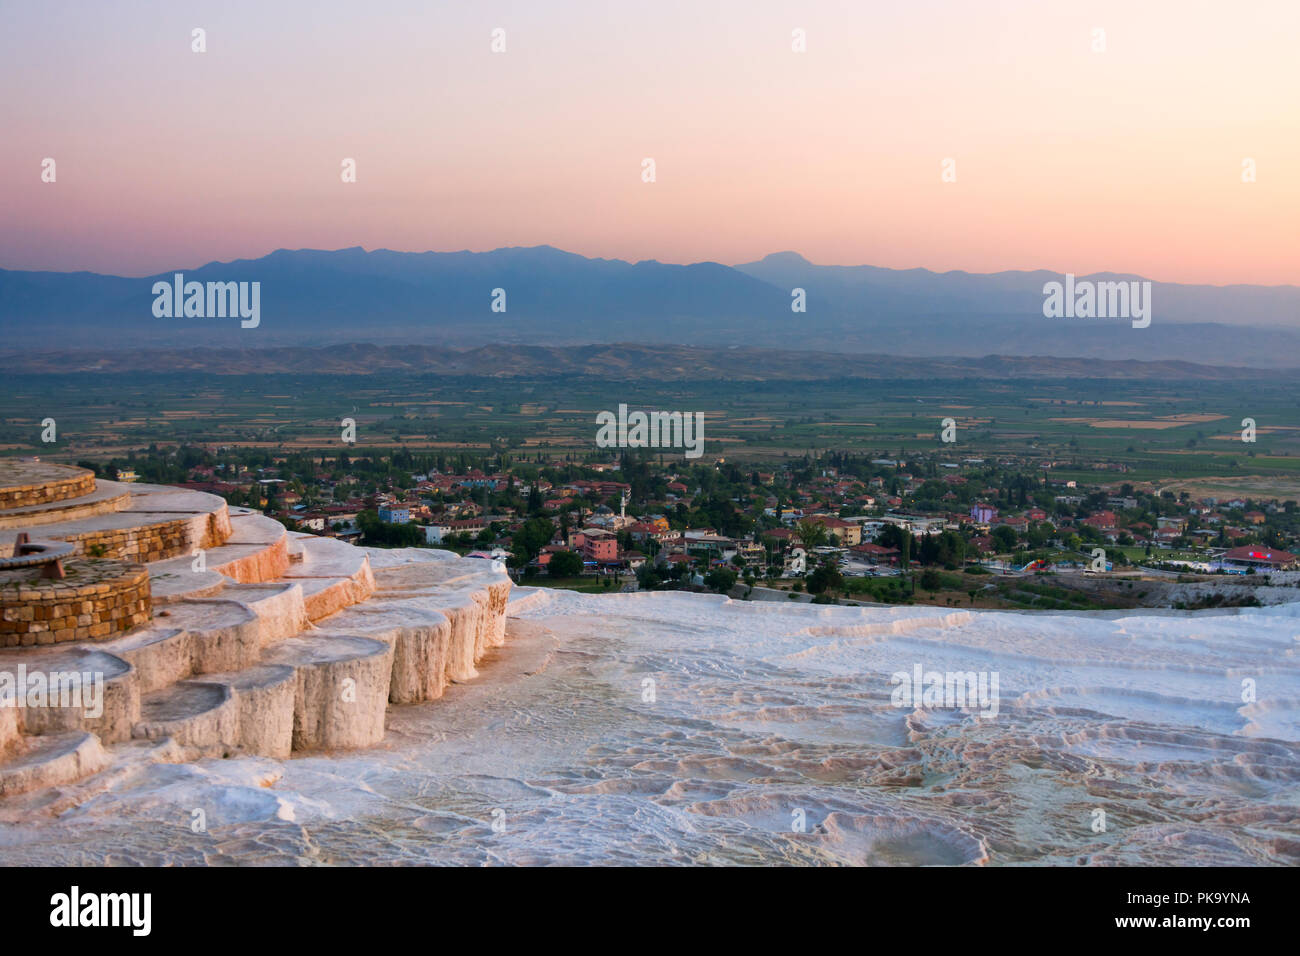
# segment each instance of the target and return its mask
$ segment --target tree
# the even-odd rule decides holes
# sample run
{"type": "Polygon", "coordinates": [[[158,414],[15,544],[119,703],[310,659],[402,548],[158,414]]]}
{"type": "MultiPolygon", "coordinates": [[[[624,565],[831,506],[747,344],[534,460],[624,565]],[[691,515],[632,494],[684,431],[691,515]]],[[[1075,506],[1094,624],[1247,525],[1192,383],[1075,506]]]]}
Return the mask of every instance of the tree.
{"type": "Polygon", "coordinates": [[[566,551],[553,552],[547,565],[548,574],[553,577],[573,577],[581,574],[583,567],[582,557],[574,551],[566,551]]]}
{"type": "Polygon", "coordinates": [[[536,517],[526,521],[512,536],[512,548],[521,564],[525,564],[535,558],[543,546],[549,543],[554,534],[554,526],[550,520],[543,517],[536,517]]]}
{"type": "Polygon", "coordinates": [[[996,547],[999,552],[1005,552],[1014,550],[1017,547],[1019,539],[1015,531],[1007,525],[1001,525],[994,529],[991,536],[996,547]]]}
{"type": "Polygon", "coordinates": [[[884,547],[897,549],[900,553],[900,566],[905,569],[908,565],[912,550],[912,536],[908,530],[895,525],[886,525],[877,536],[877,543],[884,547]]]}
{"type": "Polygon", "coordinates": [[[807,589],[809,593],[816,595],[828,591],[838,592],[843,586],[843,577],[837,567],[832,563],[827,562],[819,565],[807,578],[807,589]]]}
{"type": "Polygon", "coordinates": [[[367,510],[359,513],[357,522],[362,534],[364,543],[368,546],[397,548],[422,546],[425,542],[423,528],[410,524],[391,524],[380,521],[376,512],[367,510]]]}
{"type": "Polygon", "coordinates": [[[934,568],[928,568],[921,573],[920,584],[922,588],[932,593],[936,592],[940,588],[941,580],[939,574],[934,568]]]}
{"type": "Polygon", "coordinates": [[[803,520],[798,523],[798,533],[805,549],[810,550],[825,543],[827,539],[826,527],[821,523],[809,520],[803,520]]]}
{"type": "Polygon", "coordinates": [[[705,585],[718,593],[725,594],[736,584],[737,574],[735,570],[724,567],[719,567],[710,571],[704,578],[705,585]]]}
{"type": "Polygon", "coordinates": [[[664,578],[655,566],[647,562],[639,567],[636,571],[636,579],[639,590],[654,590],[663,583],[664,578]]]}

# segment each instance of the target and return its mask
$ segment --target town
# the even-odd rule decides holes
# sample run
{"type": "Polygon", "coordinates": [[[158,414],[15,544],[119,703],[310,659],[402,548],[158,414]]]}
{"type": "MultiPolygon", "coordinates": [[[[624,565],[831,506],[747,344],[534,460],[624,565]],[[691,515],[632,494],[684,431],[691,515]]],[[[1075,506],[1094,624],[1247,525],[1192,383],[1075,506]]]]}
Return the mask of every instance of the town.
{"type": "Polygon", "coordinates": [[[984,459],[915,451],[905,458],[871,457],[830,451],[781,463],[662,463],[630,451],[613,460],[606,451],[587,456],[435,454],[373,449],[275,454],[259,449],[184,446],[127,455],[102,464],[80,461],[104,478],[174,484],[220,495],[230,503],[262,510],[292,529],[378,547],[434,547],[505,564],[517,582],[590,591],[680,589],[715,591],[747,599],[930,604],[1053,610],[1165,605],[1189,607],[1257,605],[1260,585],[1292,585],[1299,520],[1295,501],[1200,498],[1123,480],[1122,474],[1093,484],[1062,478],[1021,458],[984,459]]]}

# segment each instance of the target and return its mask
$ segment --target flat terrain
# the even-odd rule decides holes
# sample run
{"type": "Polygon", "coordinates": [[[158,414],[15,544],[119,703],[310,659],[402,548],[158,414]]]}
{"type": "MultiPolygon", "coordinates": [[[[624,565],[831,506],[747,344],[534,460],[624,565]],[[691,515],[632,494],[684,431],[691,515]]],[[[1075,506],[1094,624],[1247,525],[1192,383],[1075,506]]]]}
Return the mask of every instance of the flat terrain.
{"type": "MultiPolygon", "coordinates": [[[[704,413],[705,456],[762,462],[829,450],[868,452],[891,458],[925,449],[956,463],[968,458],[1010,458],[1050,470],[1054,478],[1092,483],[1121,481],[1208,494],[1300,498],[1300,388],[1284,377],[1213,377],[1159,382],[1118,378],[997,378],[817,377],[823,370],[810,368],[808,380],[781,378],[759,381],[717,377],[646,379],[614,366],[603,373],[498,376],[425,374],[395,369],[368,375],[293,373],[218,374],[206,371],[37,373],[14,378],[0,398],[0,446],[9,454],[39,455],[50,460],[106,459],[134,448],[186,444],[267,449],[339,449],[343,418],[356,420],[356,447],[564,455],[608,461],[613,455],[595,447],[596,413],[626,404],[631,408],[704,413]],[[1249,417],[1257,421],[1257,442],[1242,442],[1240,421],[1249,417]],[[41,443],[42,420],[57,420],[57,443],[41,443]],[[956,442],[939,441],[945,418],[954,419],[956,442]]],[[[681,458],[680,450],[664,450],[662,459],[681,458]]]]}
{"type": "Polygon", "coordinates": [[[1259,500],[1300,500],[1300,477],[1289,475],[1266,476],[1260,475],[1248,475],[1237,478],[1209,478],[1174,481],[1163,484],[1160,488],[1177,494],[1185,492],[1194,497],[1213,497],[1222,499],[1238,497],[1259,500]]]}

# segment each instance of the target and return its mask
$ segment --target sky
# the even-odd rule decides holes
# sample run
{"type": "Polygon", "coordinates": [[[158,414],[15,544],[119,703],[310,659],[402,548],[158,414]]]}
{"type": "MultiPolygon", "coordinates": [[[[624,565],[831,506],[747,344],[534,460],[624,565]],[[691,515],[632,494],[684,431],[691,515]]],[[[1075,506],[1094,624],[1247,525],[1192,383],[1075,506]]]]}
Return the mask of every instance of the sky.
{"type": "Polygon", "coordinates": [[[1040,268],[1080,274],[1111,269],[1173,282],[1300,284],[1300,4],[1294,0],[1097,0],[910,0],[906,3],[826,0],[523,2],[81,2],[0,0],[0,268],[147,274],[291,248],[487,249],[547,244],[594,257],[739,263],[791,249],[818,263],[982,272],[1040,268]],[[192,52],[192,29],[205,30],[206,53],[192,52]],[[356,183],[340,179],[345,158],[356,161],[356,183]],[[55,183],[41,181],[44,159],[55,159],[55,183]],[[807,52],[793,51],[795,29],[804,31],[807,52]],[[655,182],[642,181],[646,158],[655,162],[655,182]],[[491,51],[497,28],[504,30],[505,52],[491,51]],[[1254,162],[1255,182],[1242,182],[1245,160],[1254,162]]]}

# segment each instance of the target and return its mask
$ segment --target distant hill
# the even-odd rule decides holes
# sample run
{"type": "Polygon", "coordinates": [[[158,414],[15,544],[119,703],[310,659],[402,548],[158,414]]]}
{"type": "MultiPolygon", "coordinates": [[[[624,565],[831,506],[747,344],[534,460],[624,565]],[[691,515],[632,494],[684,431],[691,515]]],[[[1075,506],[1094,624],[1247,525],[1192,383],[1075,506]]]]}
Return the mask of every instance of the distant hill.
{"type": "Polygon", "coordinates": [[[48,348],[71,342],[89,348],[216,346],[241,349],[357,342],[462,348],[488,344],[562,345],[615,342],[869,352],[917,356],[1049,355],[1090,358],[1211,362],[1276,368],[1300,363],[1300,287],[1154,285],[1152,326],[1139,330],[1117,319],[1049,319],[1042,316],[1043,284],[1060,276],[1044,272],[965,273],[815,265],[792,252],[733,267],[710,262],[682,265],[587,258],[547,246],[476,253],[280,250],[258,259],[180,268],[187,281],[260,281],[262,321],[257,329],[241,329],[237,319],[153,317],[153,282],[171,280],[173,272],[138,279],[82,273],[0,271],[0,336],[7,347],[48,348]],[[791,313],[791,288],[806,289],[807,313],[791,313]],[[491,312],[492,289],[505,289],[507,312],[491,312]]]}
{"type": "MultiPolygon", "coordinates": [[[[920,315],[1042,315],[1044,283],[1061,280],[1061,274],[1040,270],[977,274],[958,271],[938,273],[925,269],[894,270],[870,266],[821,266],[810,263],[796,252],[773,253],[760,261],[734,266],[739,271],[784,289],[800,286],[816,290],[832,309],[852,310],[868,303],[881,311],[920,315]]],[[[1282,328],[1294,326],[1300,317],[1300,286],[1220,286],[1152,283],[1157,320],[1181,323],[1214,323],[1282,328]]],[[[1107,272],[1076,277],[1096,281],[1146,281],[1142,276],[1107,272]]]]}
{"type": "Polygon", "coordinates": [[[586,377],[603,380],[671,382],[860,379],[883,380],[1121,379],[1127,381],[1177,382],[1250,381],[1261,377],[1256,369],[1164,361],[1156,362],[992,355],[979,358],[924,358],[838,352],[792,351],[746,347],[712,348],[623,344],[548,347],[500,344],[459,351],[436,346],[400,346],[350,343],[320,348],[276,347],[234,349],[68,350],[0,350],[0,367],[15,375],[96,373],[133,375],[191,373],[226,375],[311,374],[342,376],[377,374],[411,374],[507,378],[586,377]]]}

